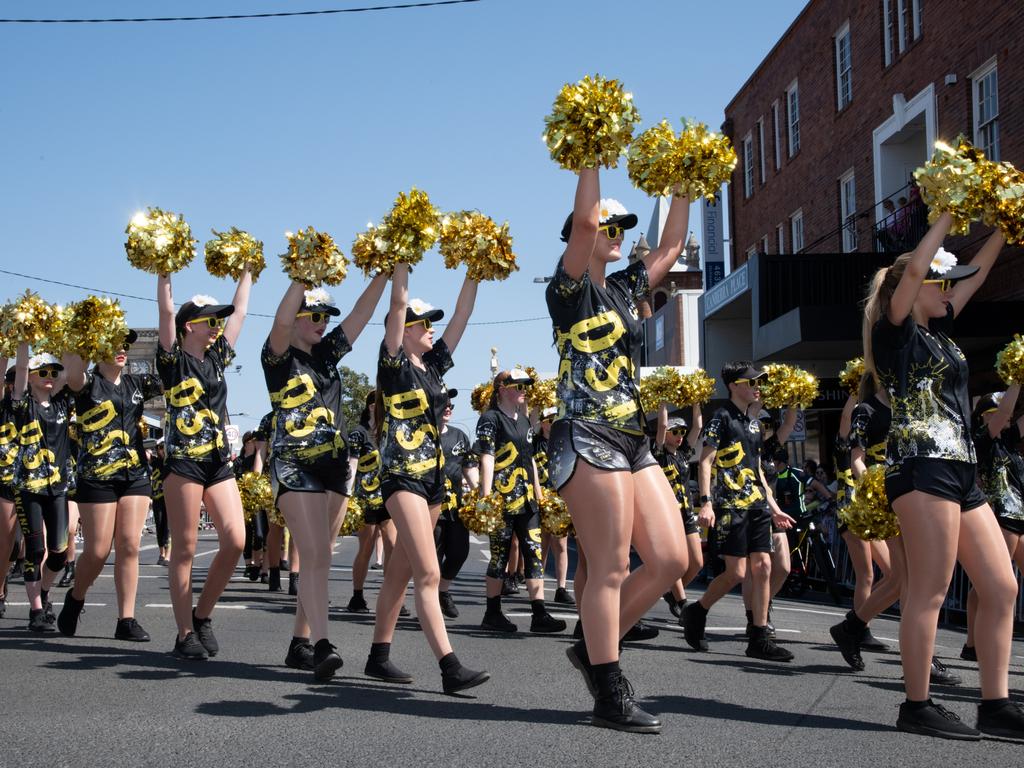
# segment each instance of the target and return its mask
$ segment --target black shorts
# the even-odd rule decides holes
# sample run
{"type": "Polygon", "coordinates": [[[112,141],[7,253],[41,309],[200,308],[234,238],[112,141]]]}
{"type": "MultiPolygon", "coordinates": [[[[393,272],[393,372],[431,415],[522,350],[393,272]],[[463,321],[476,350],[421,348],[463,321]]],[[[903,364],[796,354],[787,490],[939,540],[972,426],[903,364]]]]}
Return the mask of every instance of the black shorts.
{"type": "Polygon", "coordinates": [[[0,483],[0,499],[2,499],[13,503],[15,500],[15,489],[10,484],[0,483]]]}
{"type": "Polygon", "coordinates": [[[402,475],[389,474],[382,480],[381,489],[382,497],[385,503],[395,492],[404,491],[418,495],[426,500],[428,507],[439,505],[445,500],[447,493],[443,475],[420,479],[402,475]]]}
{"type": "Polygon", "coordinates": [[[979,507],[987,503],[987,498],[977,483],[977,466],[971,463],[942,459],[913,457],[905,459],[899,464],[886,470],[885,487],[890,504],[899,497],[913,491],[918,491],[959,503],[962,512],[979,507]]]}
{"type": "Polygon", "coordinates": [[[189,481],[202,485],[204,489],[230,479],[234,479],[234,474],[230,463],[218,461],[208,461],[200,462],[187,459],[167,458],[165,462],[165,471],[168,475],[173,474],[179,475],[189,481]]]}
{"type": "Polygon", "coordinates": [[[363,513],[366,524],[373,525],[378,525],[386,521],[392,519],[382,501],[372,505],[363,504],[363,513]]]}
{"type": "Polygon", "coordinates": [[[1012,534],[1019,535],[1024,535],[1024,520],[1013,517],[1009,517],[1003,516],[996,512],[996,518],[1000,528],[1012,534]]]}
{"type": "Polygon", "coordinates": [[[693,509],[689,507],[682,510],[685,535],[699,534],[700,529],[697,516],[693,509]]]}
{"type": "Polygon", "coordinates": [[[152,488],[149,478],[144,475],[136,479],[120,480],[107,480],[103,481],[84,478],[79,479],[75,498],[76,502],[89,504],[114,503],[124,496],[151,496],[152,488]]]}
{"type": "Polygon", "coordinates": [[[589,465],[599,470],[637,472],[650,466],[657,466],[657,462],[651,453],[647,436],[627,432],[599,424],[578,420],[562,419],[554,423],[551,429],[548,448],[549,464],[549,482],[557,491],[565,486],[573,476],[578,458],[582,458],[589,465]]]}
{"type": "Polygon", "coordinates": [[[771,512],[765,508],[753,509],[724,509],[716,512],[715,534],[718,554],[724,556],[745,557],[752,553],[770,553],[772,549],[771,512]]]}
{"type": "Polygon", "coordinates": [[[320,493],[331,492],[345,496],[349,495],[348,488],[349,463],[346,456],[338,457],[307,464],[300,463],[278,458],[271,459],[270,477],[275,499],[288,492],[320,493]]]}

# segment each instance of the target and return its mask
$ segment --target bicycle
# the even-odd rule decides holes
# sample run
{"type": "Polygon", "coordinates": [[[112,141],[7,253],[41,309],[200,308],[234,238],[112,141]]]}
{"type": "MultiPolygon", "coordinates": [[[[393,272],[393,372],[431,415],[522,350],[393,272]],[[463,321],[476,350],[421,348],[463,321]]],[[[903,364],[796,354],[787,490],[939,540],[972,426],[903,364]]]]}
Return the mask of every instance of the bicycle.
{"type": "Polygon", "coordinates": [[[841,606],[844,595],[843,589],[837,578],[838,571],[829,542],[821,525],[821,520],[829,510],[829,505],[823,504],[817,508],[798,518],[793,528],[787,532],[791,548],[791,570],[783,587],[786,594],[793,597],[800,597],[805,593],[813,581],[824,582],[826,590],[836,604],[841,606]]]}

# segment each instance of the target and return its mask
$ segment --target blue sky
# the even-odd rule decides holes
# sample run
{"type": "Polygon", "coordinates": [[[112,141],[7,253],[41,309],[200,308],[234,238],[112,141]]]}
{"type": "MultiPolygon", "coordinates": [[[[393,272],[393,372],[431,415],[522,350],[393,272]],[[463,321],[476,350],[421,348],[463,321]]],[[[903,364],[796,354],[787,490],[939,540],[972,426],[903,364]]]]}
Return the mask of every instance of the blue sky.
{"type": "MultiPolygon", "coordinates": [[[[250,312],[272,314],[287,283],[276,258],[285,248],[284,232],[311,225],[333,234],[347,254],[355,234],[388,210],[397,192],[416,185],[443,209],[477,208],[511,227],[521,271],[505,282],[483,284],[473,322],[458,350],[448,384],[467,390],[487,377],[490,347],[498,346],[501,365],[530,364],[548,372],[556,368],[542,291],[531,279],[550,273],[561,250],[557,234],[571,205],[576,177],[552,163],[540,138],[545,117],[560,86],[591,72],[620,78],[632,92],[646,127],[663,118],[693,117],[718,128],[724,107],[802,8],[805,0],[706,3],[677,0],[487,0],[459,6],[328,16],[257,20],[100,25],[0,25],[0,268],[146,297],[155,295],[155,277],[130,269],[123,253],[124,227],[135,211],[150,204],[184,213],[201,244],[213,228],[238,226],[264,241],[268,267],[253,291],[250,312]]],[[[359,0],[146,0],[142,2],[60,2],[8,0],[0,15],[7,18],[196,15],[355,7],[359,0]]],[[[245,430],[269,407],[257,353],[270,328],[269,318],[249,317],[238,346],[241,373],[232,380],[230,407],[245,430]]],[[[411,294],[450,310],[462,280],[433,252],[411,276],[411,294]]],[[[234,286],[206,275],[201,255],[173,280],[178,303],[199,292],[229,300],[234,286]]],[[[623,165],[603,174],[602,192],[638,212],[642,226],[649,220],[653,202],[630,186],[623,165]]],[[[83,291],[0,274],[0,300],[31,287],[50,301],[81,299],[83,291]]],[[[370,326],[343,363],[373,376],[381,326],[370,326]]],[[[155,303],[123,298],[130,325],[154,326],[155,303]]],[[[364,286],[355,270],[332,294],[344,312],[364,286]]],[[[467,400],[456,419],[472,428],[467,400]]],[[[374,321],[384,318],[386,295],[374,321]]]]}

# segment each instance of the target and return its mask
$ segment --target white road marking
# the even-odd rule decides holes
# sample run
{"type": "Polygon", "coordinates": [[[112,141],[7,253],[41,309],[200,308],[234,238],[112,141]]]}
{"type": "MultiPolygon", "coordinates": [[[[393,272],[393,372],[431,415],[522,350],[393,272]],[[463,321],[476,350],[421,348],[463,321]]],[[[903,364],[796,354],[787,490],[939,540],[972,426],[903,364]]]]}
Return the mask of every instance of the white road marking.
{"type": "MultiPolygon", "coordinates": [[[[245,610],[250,607],[246,605],[227,605],[219,602],[216,607],[217,610],[245,610]]],[[[169,609],[173,607],[170,603],[152,603],[143,605],[146,608],[158,608],[169,609]]]]}

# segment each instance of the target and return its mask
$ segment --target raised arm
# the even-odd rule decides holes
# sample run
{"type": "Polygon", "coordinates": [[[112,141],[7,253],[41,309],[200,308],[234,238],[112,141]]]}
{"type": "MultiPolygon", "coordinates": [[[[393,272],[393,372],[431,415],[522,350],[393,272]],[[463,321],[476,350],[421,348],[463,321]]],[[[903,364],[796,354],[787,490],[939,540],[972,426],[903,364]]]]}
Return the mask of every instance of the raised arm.
{"type": "Polygon", "coordinates": [[[169,275],[159,275],[157,283],[157,295],[159,320],[158,324],[159,330],[159,344],[164,350],[171,351],[176,339],[175,316],[174,302],[172,294],[171,279],[169,275]]]}
{"type": "Polygon", "coordinates": [[[224,338],[233,349],[239,336],[247,314],[247,310],[252,283],[252,277],[247,265],[238,282],[232,302],[234,313],[228,317],[224,331],[224,338]]]}
{"type": "Polygon", "coordinates": [[[703,427],[703,420],[701,406],[697,403],[693,403],[692,408],[691,425],[687,436],[687,440],[691,450],[695,451],[700,441],[703,427]]]}
{"type": "Polygon", "coordinates": [[[792,407],[787,409],[784,418],[775,435],[780,445],[784,444],[793,432],[799,416],[800,410],[799,408],[792,407]]]}
{"type": "Polygon", "coordinates": [[[1017,402],[1021,387],[1019,383],[1014,383],[1009,385],[995,412],[988,422],[988,427],[989,435],[994,438],[999,436],[1001,433],[1009,424],[1017,402]]]}
{"type": "Polygon", "coordinates": [[[80,392],[84,389],[86,382],[86,375],[87,363],[79,355],[72,353],[66,353],[61,360],[63,366],[66,379],[66,385],[71,392],[76,393],[80,392]]]}
{"type": "Polygon", "coordinates": [[[24,396],[28,383],[28,372],[29,346],[27,342],[19,342],[17,347],[15,380],[12,395],[12,400],[21,400],[24,396]]]}
{"type": "Polygon", "coordinates": [[[656,429],[655,444],[658,450],[663,450],[667,431],[668,417],[668,404],[664,401],[659,404],[656,429]]]}
{"type": "Polygon", "coordinates": [[[689,215],[690,201],[688,197],[677,197],[673,196],[664,229],[660,236],[658,247],[650,252],[644,259],[648,274],[649,283],[652,289],[662,281],[678,258],[684,246],[684,238],[687,232],[689,215]]]}
{"type": "Polygon", "coordinates": [[[305,286],[301,283],[292,281],[281,301],[275,315],[269,338],[270,351],[276,355],[283,355],[288,349],[290,345],[291,333],[297,315],[300,310],[304,296],[305,286]]]}
{"type": "Polygon", "coordinates": [[[385,331],[385,346],[388,354],[394,358],[402,344],[405,326],[406,311],[408,304],[408,264],[396,264],[391,280],[392,284],[390,302],[385,331]]]}
{"type": "Polygon", "coordinates": [[[911,313],[922,284],[929,270],[932,261],[941,246],[950,227],[952,219],[950,213],[944,212],[929,229],[912,253],[911,258],[893,294],[888,310],[888,319],[893,326],[900,326],[911,313]]]}
{"type": "Polygon", "coordinates": [[[442,338],[451,353],[453,354],[463,335],[474,308],[479,284],[467,276],[460,291],[453,314],[443,333],[442,338]]]}
{"type": "Polygon", "coordinates": [[[354,344],[372,317],[382,295],[388,279],[386,275],[377,274],[364,289],[348,315],[342,320],[341,325],[344,333],[350,344],[354,344]]]}
{"type": "Polygon", "coordinates": [[[979,267],[979,271],[969,278],[956,282],[952,288],[950,302],[953,308],[954,316],[958,315],[974,294],[986,280],[992,266],[999,255],[1005,242],[1005,238],[1000,230],[996,230],[991,234],[970,264],[979,267]]]}
{"type": "Polygon", "coordinates": [[[563,259],[563,265],[566,272],[572,279],[577,280],[587,272],[596,242],[600,220],[600,191],[599,170],[594,168],[580,170],[574,202],[572,229],[563,259]]]}
{"type": "Polygon", "coordinates": [[[857,395],[851,394],[844,405],[841,415],[839,430],[840,437],[845,440],[849,438],[852,426],[852,414],[857,404],[857,395]]]}

